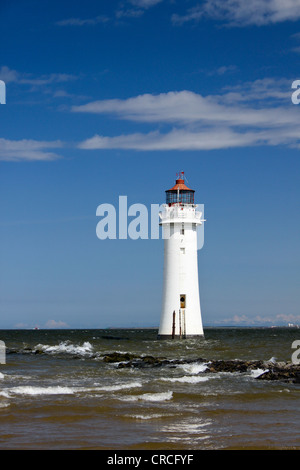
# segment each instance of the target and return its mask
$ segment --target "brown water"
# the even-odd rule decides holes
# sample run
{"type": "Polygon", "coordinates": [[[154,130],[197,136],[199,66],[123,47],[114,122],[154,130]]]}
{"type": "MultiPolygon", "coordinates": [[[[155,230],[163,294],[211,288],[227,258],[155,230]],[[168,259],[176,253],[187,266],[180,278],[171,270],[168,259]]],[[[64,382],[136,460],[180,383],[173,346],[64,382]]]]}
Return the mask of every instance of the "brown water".
{"type": "Polygon", "coordinates": [[[157,341],[157,330],[40,330],[36,331],[14,330],[0,331],[0,339],[5,342],[7,350],[6,365],[0,365],[0,449],[157,449],[181,450],[222,449],[300,449],[300,386],[296,384],[255,380],[260,370],[244,373],[205,373],[205,362],[216,359],[270,360],[273,356],[278,361],[291,361],[292,342],[300,339],[300,330],[290,328],[250,329],[205,329],[205,339],[157,341]],[[103,362],[103,356],[114,351],[184,360],[200,358],[196,362],[173,365],[169,364],[158,368],[117,368],[118,364],[103,362]],[[32,350],[43,352],[34,354],[32,350]]]}

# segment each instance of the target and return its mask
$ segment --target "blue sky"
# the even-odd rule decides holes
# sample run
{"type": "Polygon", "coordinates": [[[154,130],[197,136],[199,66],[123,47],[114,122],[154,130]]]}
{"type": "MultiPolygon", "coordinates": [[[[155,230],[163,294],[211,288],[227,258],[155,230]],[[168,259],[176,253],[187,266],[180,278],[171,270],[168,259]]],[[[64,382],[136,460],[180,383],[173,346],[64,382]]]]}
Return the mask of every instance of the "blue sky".
{"type": "Polygon", "coordinates": [[[158,326],[162,290],[163,240],[99,240],[96,235],[98,204],[109,203],[118,207],[118,195],[127,195],[129,205],[139,203],[147,205],[164,203],[165,190],[172,186],[178,171],[184,170],[189,184],[196,192],[196,201],[205,205],[205,245],[198,255],[203,325],[283,325],[300,322],[299,300],[299,180],[300,108],[291,102],[292,82],[300,78],[300,0],[279,1],[271,0],[122,0],[73,2],[64,0],[3,1],[0,6],[0,79],[6,82],[6,105],[0,105],[0,328],[58,327],[87,328],[158,326]]]}

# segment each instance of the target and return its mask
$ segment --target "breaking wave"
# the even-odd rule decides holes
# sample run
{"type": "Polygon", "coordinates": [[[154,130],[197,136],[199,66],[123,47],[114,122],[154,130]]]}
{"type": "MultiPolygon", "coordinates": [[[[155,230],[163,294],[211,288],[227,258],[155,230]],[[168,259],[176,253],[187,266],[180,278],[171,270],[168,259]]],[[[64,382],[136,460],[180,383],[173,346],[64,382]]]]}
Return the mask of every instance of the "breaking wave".
{"type": "Polygon", "coordinates": [[[142,387],[142,383],[136,381],[127,383],[97,387],[79,387],[57,386],[52,386],[44,387],[34,386],[28,385],[8,388],[0,392],[0,396],[7,398],[11,398],[14,396],[30,396],[53,395],[73,395],[77,393],[92,392],[112,392],[142,387]]]}
{"type": "Polygon", "coordinates": [[[146,393],[139,395],[123,397],[122,400],[127,401],[145,401],[154,402],[167,401],[172,399],[173,398],[173,394],[172,390],[167,392],[155,393],[146,393]]]}
{"type": "Polygon", "coordinates": [[[16,387],[8,389],[5,393],[8,398],[12,395],[28,395],[32,396],[43,395],[70,395],[75,393],[75,389],[69,387],[55,386],[45,387],[23,386],[19,386],[21,387],[16,387]]]}
{"type": "Polygon", "coordinates": [[[193,363],[189,364],[182,364],[178,366],[183,369],[186,373],[194,375],[198,374],[203,372],[208,368],[206,363],[193,363]]]}
{"type": "Polygon", "coordinates": [[[194,384],[208,381],[209,379],[208,377],[194,376],[182,376],[184,377],[161,378],[162,381],[171,382],[177,382],[194,384]]]}
{"type": "Polygon", "coordinates": [[[101,387],[97,387],[94,389],[92,390],[101,391],[114,391],[127,390],[133,388],[138,388],[142,387],[142,383],[140,382],[129,382],[131,383],[122,384],[110,385],[101,387]]]}
{"type": "Polygon", "coordinates": [[[83,356],[90,356],[93,352],[93,347],[90,342],[83,342],[82,346],[73,344],[69,341],[64,341],[55,346],[39,344],[35,347],[35,351],[40,351],[49,354],[69,354],[83,356]]]}
{"type": "Polygon", "coordinates": [[[269,371],[269,369],[253,369],[252,371],[251,369],[250,375],[252,378],[256,378],[263,374],[264,374],[264,373],[269,371]]]}

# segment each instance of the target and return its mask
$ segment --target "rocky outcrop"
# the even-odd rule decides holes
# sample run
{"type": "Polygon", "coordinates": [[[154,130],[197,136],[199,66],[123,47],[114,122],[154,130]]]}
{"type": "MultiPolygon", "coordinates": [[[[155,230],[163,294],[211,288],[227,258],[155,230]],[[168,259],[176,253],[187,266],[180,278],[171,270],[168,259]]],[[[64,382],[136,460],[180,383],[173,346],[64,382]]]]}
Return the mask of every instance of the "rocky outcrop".
{"type": "Polygon", "coordinates": [[[274,365],[271,369],[266,371],[257,377],[258,381],[259,380],[282,381],[291,383],[300,384],[300,365],[295,365],[288,363],[290,364],[285,364],[281,366],[274,365]]]}
{"type": "Polygon", "coordinates": [[[109,363],[128,362],[134,360],[137,356],[127,353],[122,353],[114,352],[103,356],[103,361],[109,363]]]}
{"type": "MultiPolygon", "coordinates": [[[[156,357],[149,355],[143,356],[127,353],[112,352],[102,355],[99,353],[91,354],[87,357],[90,359],[102,359],[104,363],[113,364],[118,368],[156,368],[166,366],[170,368],[174,368],[181,364],[204,363],[207,368],[200,374],[213,374],[222,372],[229,373],[246,373],[252,370],[259,370],[260,372],[257,376],[253,376],[255,380],[278,381],[300,384],[300,365],[282,362],[255,360],[208,360],[200,357],[193,359],[168,359],[164,357],[156,357]]],[[[7,350],[7,354],[48,354],[40,348],[33,348],[25,347],[19,350],[13,349],[7,350]]],[[[70,355],[75,358],[82,357],[77,355],[70,355]]]]}
{"type": "Polygon", "coordinates": [[[248,370],[259,369],[263,368],[263,361],[254,361],[232,360],[217,360],[215,361],[208,361],[207,366],[206,373],[227,372],[232,372],[230,373],[239,372],[247,372],[248,370]]]}
{"type": "Polygon", "coordinates": [[[253,361],[231,360],[227,361],[221,360],[216,361],[210,361],[207,365],[205,373],[228,372],[234,373],[237,372],[245,372],[253,370],[261,369],[261,373],[254,379],[261,380],[275,380],[292,383],[300,383],[300,365],[297,365],[290,363],[267,361],[253,361]]]}
{"type": "Polygon", "coordinates": [[[119,368],[135,368],[156,367],[167,366],[171,367],[175,367],[180,364],[185,364],[199,362],[204,362],[206,361],[202,358],[182,360],[167,359],[163,357],[155,357],[150,355],[142,356],[138,356],[126,353],[121,353],[113,352],[102,357],[104,362],[114,363],[118,363],[117,366],[119,368]]]}
{"type": "Polygon", "coordinates": [[[113,353],[103,357],[104,362],[118,363],[117,368],[152,368],[165,366],[174,367],[181,364],[196,363],[206,363],[206,369],[203,373],[218,373],[222,372],[231,373],[246,373],[252,370],[261,370],[261,374],[253,378],[260,380],[276,380],[294,383],[300,383],[300,365],[295,365],[291,363],[283,363],[285,362],[275,363],[273,361],[251,360],[215,360],[211,361],[201,358],[186,360],[173,360],[150,356],[135,356],[128,354],[113,353]]]}

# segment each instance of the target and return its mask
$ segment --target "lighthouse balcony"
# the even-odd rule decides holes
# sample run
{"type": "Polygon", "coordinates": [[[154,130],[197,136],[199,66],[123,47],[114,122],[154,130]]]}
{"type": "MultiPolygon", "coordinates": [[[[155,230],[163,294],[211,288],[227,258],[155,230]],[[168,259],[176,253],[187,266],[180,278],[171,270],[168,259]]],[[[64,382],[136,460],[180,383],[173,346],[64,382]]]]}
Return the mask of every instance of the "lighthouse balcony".
{"type": "Polygon", "coordinates": [[[190,223],[202,224],[202,212],[196,211],[196,205],[190,206],[192,205],[184,205],[180,204],[180,205],[173,206],[163,205],[163,209],[160,213],[161,224],[173,222],[172,223],[178,222],[181,223],[183,222],[190,223]]]}

